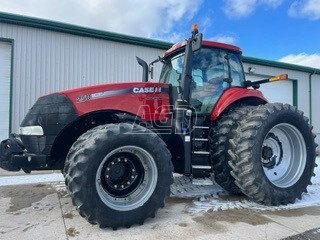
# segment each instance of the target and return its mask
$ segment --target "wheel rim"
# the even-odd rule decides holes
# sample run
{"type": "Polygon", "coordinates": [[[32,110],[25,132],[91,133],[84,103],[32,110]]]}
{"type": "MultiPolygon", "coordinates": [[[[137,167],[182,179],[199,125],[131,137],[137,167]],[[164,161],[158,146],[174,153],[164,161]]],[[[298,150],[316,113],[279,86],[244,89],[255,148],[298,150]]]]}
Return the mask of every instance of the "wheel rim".
{"type": "Polygon", "coordinates": [[[152,156],[145,150],[136,146],[123,146],[112,151],[103,159],[98,168],[96,175],[96,189],[102,201],[111,208],[120,211],[128,211],[140,207],[150,198],[156,187],[158,176],[157,166],[152,156]]]}
{"type": "Polygon", "coordinates": [[[299,130],[293,125],[286,123],[282,123],[275,126],[269,131],[264,140],[261,151],[261,161],[265,174],[271,183],[280,188],[286,188],[291,186],[298,182],[304,171],[306,164],[307,151],[306,150],[306,145],[303,137],[299,130]]]}

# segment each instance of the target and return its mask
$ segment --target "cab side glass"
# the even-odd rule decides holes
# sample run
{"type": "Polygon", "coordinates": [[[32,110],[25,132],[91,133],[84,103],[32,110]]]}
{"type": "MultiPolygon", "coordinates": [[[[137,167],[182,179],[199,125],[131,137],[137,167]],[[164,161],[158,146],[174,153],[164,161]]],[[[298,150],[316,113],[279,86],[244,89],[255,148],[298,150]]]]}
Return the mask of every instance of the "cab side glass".
{"type": "Polygon", "coordinates": [[[240,58],[240,54],[234,53],[229,53],[229,59],[231,71],[232,85],[233,86],[242,86],[244,81],[245,81],[245,76],[244,76],[242,64],[240,58]]]}
{"type": "Polygon", "coordinates": [[[160,78],[160,81],[171,84],[173,87],[177,87],[181,85],[181,76],[183,68],[184,60],[184,53],[182,53],[178,55],[169,60],[168,59],[163,67],[160,78]]]}

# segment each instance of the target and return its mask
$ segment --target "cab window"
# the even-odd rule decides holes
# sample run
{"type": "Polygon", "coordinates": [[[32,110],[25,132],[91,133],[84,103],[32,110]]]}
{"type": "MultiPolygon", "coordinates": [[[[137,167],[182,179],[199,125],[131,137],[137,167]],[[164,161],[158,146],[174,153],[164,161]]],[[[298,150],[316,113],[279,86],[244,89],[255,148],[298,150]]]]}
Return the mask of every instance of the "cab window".
{"type": "MultiPolygon", "coordinates": [[[[193,81],[191,85],[191,105],[195,108],[198,113],[207,114],[211,112],[214,106],[222,94],[229,86],[229,83],[225,80],[231,77],[233,80],[232,85],[237,86],[241,86],[244,79],[242,65],[240,59],[240,54],[226,51],[222,49],[202,48],[194,54],[192,67],[193,65],[192,73],[193,81]],[[229,58],[230,68],[230,72],[231,76],[229,76],[228,58],[229,58]]],[[[163,67],[160,79],[161,82],[170,83],[172,87],[173,102],[178,98],[177,88],[182,85],[181,78],[184,61],[184,52],[183,52],[167,60],[163,67]]]]}
{"type": "Polygon", "coordinates": [[[191,94],[191,103],[198,113],[205,114],[210,113],[215,104],[223,92],[228,86],[228,83],[223,80],[228,78],[228,65],[226,57],[227,53],[226,51],[217,49],[209,49],[203,48],[200,52],[196,53],[193,60],[193,82],[191,94]]]}
{"type": "Polygon", "coordinates": [[[242,86],[244,81],[245,81],[245,77],[243,71],[243,67],[240,58],[240,54],[234,53],[229,53],[229,59],[231,71],[232,85],[233,86],[242,86]]]}

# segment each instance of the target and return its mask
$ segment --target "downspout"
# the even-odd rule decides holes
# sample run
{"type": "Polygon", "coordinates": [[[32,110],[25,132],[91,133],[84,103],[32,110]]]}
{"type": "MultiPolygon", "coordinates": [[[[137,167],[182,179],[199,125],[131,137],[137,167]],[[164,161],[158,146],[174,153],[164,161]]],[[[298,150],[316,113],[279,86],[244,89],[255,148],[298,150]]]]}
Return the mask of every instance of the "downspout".
{"type": "Polygon", "coordinates": [[[309,114],[310,124],[312,124],[312,77],[315,73],[316,75],[316,70],[313,71],[313,72],[309,74],[309,114]]]}

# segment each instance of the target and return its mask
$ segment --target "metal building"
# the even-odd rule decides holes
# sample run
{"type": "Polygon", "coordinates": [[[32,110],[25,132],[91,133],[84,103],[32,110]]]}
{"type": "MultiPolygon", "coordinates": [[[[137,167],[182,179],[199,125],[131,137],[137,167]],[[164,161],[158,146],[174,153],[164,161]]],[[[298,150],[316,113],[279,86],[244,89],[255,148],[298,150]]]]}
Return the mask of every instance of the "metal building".
{"type": "MultiPolygon", "coordinates": [[[[0,139],[6,138],[9,132],[16,132],[22,119],[38,97],[44,94],[71,88],[109,82],[130,81],[140,81],[143,72],[136,62],[135,56],[139,56],[149,62],[162,55],[165,50],[171,47],[170,43],[113,33],[66,24],[12,14],[0,13],[0,122],[0,139]]],[[[318,136],[317,142],[320,138],[320,108],[316,105],[320,100],[320,95],[317,91],[320,87],[320,70],[311,68],[248,57],[243,57],[247,80],[256,80],[270,76],[285,73],[289,73],[290,81],[262,85],[261,89],[270,101],[283,102],[292,104],[303,110],[310,119],[315,127],[315,132],[318,136]]],[[[155,80],[159,76],[161,67],[157,66],[155,70],[155,80]]]]}

